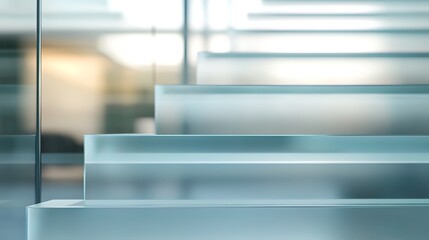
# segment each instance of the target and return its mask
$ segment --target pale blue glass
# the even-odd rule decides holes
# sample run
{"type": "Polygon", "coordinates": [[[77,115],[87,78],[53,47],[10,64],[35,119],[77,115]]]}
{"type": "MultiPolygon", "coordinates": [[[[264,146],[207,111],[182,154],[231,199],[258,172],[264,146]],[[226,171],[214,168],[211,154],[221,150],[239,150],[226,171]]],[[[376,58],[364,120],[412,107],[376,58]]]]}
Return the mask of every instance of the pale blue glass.
{"type": "Polygon", "coordinates": [[[429,221],[429,202],[425,200],[389,200],[316,200],[304,201],[300,200],[278,201],[123,201],[96,201],[88,202],[77,200],[55,200],[28,207],[28,240],[67,240],[71,239],[90,240],[139,240],[143,239],[160,240],[170,239],[185,240],[259,240],[263,239],[276,240],[295,239],[318,240],[359,240],[366,239],[389,240],[393,239],[426,240],[429,233],[427,225],[429,221]]]}
{"type": "MultiPolygon", "coordinates": [[[[429,63],[429,54],[425,53],[309,53],[305,51],[298,53],[210,53],[206,52],[200,53],[198,58],[196,83],[214,85],[379,85],[384,84],[388,85],[403,84],[428,84],[427,67],[429,63]]],[[[341,47],[341,43],[333,42],[333,47],[341,47]]],[[[300,46],[289,45],[285,45],[300,50],[300,46]]],[[[372,45],[377,45],[377,41],[372,38],[372,45]]],[[[327,46],[326,51],[337,51],[327,46]]],[[[311,52],[313,47],[304,47],[311,52]]],[[[352,52],[353,46],[348,46],[352,52]]],[[[318,48],[312,50],[317,52],[318,48]]]]}
{"type": "Polygon", "coordinates": [[[421,85],[399,86],[208,86],[158,85],[156,89],[155,104],[156,130],[158,134],[325,134],[356,135],[422,135],[429,134],[429,112],[427,108],[429,101],[429,86],[421,85]]]}
{"type": "Polygon", "coordinates": [[[85,139],[85,198],[94,200],[111,199],[315,199],[368,198],[378,199],[387,198],[429,198],[429,137],[423,136],[255,136],[148,135],[87,135],[85,139]]]}
{"type": "Polygon", "coordinates": [[[25,211],[25,207],[34,203],[34,147],[35,139],[34,135],[2,135],[0,132],[0,239],[15,240],[24,240],[26,235],[26,227],[25,223],[26,219],[25,211]]]}
{"type": "Polygon", "coordinates": [[[26,218],[25,207],[35,203],[35,170],[36,94],[36,0],[0,0],[0,7],[0,240],[26,240],[26,218]]]}

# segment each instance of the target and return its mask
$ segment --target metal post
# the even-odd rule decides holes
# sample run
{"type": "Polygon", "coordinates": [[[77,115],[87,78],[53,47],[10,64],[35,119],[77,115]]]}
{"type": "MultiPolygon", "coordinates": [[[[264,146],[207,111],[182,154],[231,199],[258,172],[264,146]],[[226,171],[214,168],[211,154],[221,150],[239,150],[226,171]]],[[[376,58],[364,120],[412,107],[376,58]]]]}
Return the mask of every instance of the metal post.
{"type": "Polygon", "coordinates": [[[41,65],[42,37],[41,30],[42,24],[41,20],[42,16],[41,1],[43,0],[36,0],[36,62],[36,116],[35,149],[35,203],[41,203],[42,179],[42,167],[41,144],[41,65]]]}
{"type": "Polygon", "coordinates": [[[189,51],[189,1],[187,0],[183,0],[183,27],[182,31],[183,39],[183,59],[182,80],[182,84],[188,84],[189,78],[189,55],[188,57],[189,51]]]}

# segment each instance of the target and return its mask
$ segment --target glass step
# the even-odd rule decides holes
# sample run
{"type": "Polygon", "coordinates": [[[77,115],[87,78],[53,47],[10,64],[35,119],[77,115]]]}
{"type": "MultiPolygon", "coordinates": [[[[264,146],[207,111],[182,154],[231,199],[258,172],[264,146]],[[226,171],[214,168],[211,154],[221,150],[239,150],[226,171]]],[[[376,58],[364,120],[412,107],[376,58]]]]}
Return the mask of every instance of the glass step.
{"type": "Polygon", "coordinates": [[[197,68],[197,84],[224,85],[371,85],[416,84],[429,84],[429,78],[426,73],[429,65],[429,53],[214,53],[204,52],[199,54],[197,68]]]}
{"type": "Polygon", "coordinates": [[[85,140],[85,196],[86,200],[119,199],[300,199],[322,198],[329,199],[352,198],[429,198],[429,137],[349,136],[212,136],[190,135],[175,136],[165,135],[86,135],[85,140]]]}
{"type": "Polygon", "coordinates": [[[279,240],[289,239],[328,240],[359,240],[366,239],[389,240],[393,239],[426,240],[429,233],[427,225],[429,218],[429,200],[365,200],[338,200],[332,201],[320,200],[304,201],[300,200],[280,201],[103,201],[89,202],[77,200],[55,200],[27,207],[28,225],[28,240],[67,240],[71,239],[110,240],[173,239],[182,240],[258,240],[262,239],[279,240]]]}
{"type": "Polygon", "coordinates": [[[420,85],[410,86],[204,86],[158,85],[156,89],[155,104],[156,128],[157,134],[318,134],[367,135],[424,135],[429,133],[429,113],[426,109],[429,103],[429,86],[420,85]]]}
{"type": "Polygon", "coordinates": [[[421,32],[417,33],[407,32],[359,32],[346,33],[330,32],[294,32],[289,33],[273,32],[238,32],[233,34],[223,33],[212,33],[209,38],[209,41],[215,42],[219,39],[228,39],[234,47],[231,47],[227,44],[220,44],[219,47],[228,50],[232,49],[236,52],[281,53],[368,53],[391,52],[429,52],[429,32],[421,32]]]}
{"type": "Polygon", "coordinates": [[[249,14],[246,18],[233,22],[233,29],[242,30],[268,30],[291,31],[301,30],[312,31],[336,30],[337,31],[371,30],[385,30],[389,29],[402,30],[425,30],[429,29],[429,13],[412,13],[408,14],[400,14],[396,15],[390,14],[375,14],[357,15],[353,14],[345,15],[319,15],[313,16],[309,15],[273,14],[249,14]]]}
{"type": "Polygon", "coordinates": [[[425,19],[429,18],[429,5],[427,1],[347,1],[278,1],[274,2],[246,1],[234,1],[231,4],[231,13],[233,17],[230,24],[233,29],[262,30],[317,30],[338,30],[342,31],[359,30],[409,29],[428,29],[429,25],[425,19]]]}
{"type": "Polygon", "coordinates": [[[388,13],[395,12],[429,12],[429,2],[425,0],[406,0],[408,1],[400,0],[348,0],[346,1],[330,0],[255,0],[252,5],[246,5],[251,9],[263,12],[294,13],[320,14],[325,13],[325,14],[346,13],[354,14],[377,13],[384,12],[388,13]]]}

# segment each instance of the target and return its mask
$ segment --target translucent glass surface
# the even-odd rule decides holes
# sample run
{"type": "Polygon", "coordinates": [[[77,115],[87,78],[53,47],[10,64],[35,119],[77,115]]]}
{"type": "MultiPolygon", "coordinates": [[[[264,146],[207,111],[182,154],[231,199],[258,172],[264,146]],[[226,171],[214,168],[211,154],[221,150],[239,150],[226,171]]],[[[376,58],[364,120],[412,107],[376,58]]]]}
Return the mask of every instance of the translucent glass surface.
{"type": "Polygon", "coordinates": [[[419,13],[406,13],[402,14],[394,13],[389,14],[383,13],[339,14],[309,14],[273,13],[267,12],[265,13],[249,13],[247,17],[241,21],[235,21],[233,25],[235,29],[246,30],[268,30],[287,31],[306,30],[317,31],[324,30],[347,31],[384,30],[388,30],[392,29],[399,30],[425,30],[429,28],[428,19],[429,21],[429,15],[427,12],[419,13]]]}
{"type": "MultiPolygon", "coordinates": [[[[425,0],[409,0],[405,2],[401,0],[348,0],[346,1],[330,0],[252,0],[253,5],[247,7],[251,9],[257,9],[261,12],[300,14],[360,14],[383,13],[403,13],[407,12],[418,13],[425,13],[429,12],[429,3],[425,0]]],[[[234,2],[241,2],[245,8],[245,0],[234,0],[234,2]]]]}
{"type": "Polygon", "coordinates": [[[24,240],[26,231],[25,220],[25,207],[34,203],[34,135],[0,135],[0,239],[17,240],[24,240]]]}
{"type": "Polygon", "coordinates": [[[191,2],[191,19],[194,19],[192,27],[198,30],[202,28],[209,30],[231,30],[235,29],[256,30],[273,30],[280,31],[297,29],[326,30],[378,30],[391,28],[402,29],[412,29],[425,28],[427,25],[423,22],[427,16],[429,5],[426,1],[388,1],[384,0],[378,1],[337,1],[339,0],[321,1],[314,0],[306,1],[289,1],[241,0],[210,0],[202,1],[196,0],[191,2]],[[206,22],[201,22],[202,18],[206,22]]]}
{"type": "MultiPolygon", "coordinates": [[[[196,84],[239,85],[312,85],[350,85],[411,84],[420,84],[429,83],[427,66],[429,65],[429,54],[423,53],[345,53],[341,54],[323,53],[308,53],[313,47],[302,53],[292,53],[288,54],[276,53],[199,53],[196,84]]],[[[337,45],[341,48],[341,42],[337,45]]],[[[350,45],[348,49],[354,49],[350,45]]],[[[297,47],[296,52],[301,48],[297,47]]],[[[324,50],[329,51],[330,47],[324,50]]],[[[332,44],[336,45],[335,40],[332,44]]]]}
{"type": "MultiPolygon", "coordinates": [[[[429,40],[429,32],[405,32],[395,31],[373,32],[323,32],[319,31],[313,32],[309,31],[293,32],[247,32],[237,32],[236,34],[220,33],[212,33],[212,46],[225,51],[244,52],[279,53],[363,53],[400,52],[429,52],[429,47],[427,43],[429,40]],[[227,43],[221,44],[217,39],[227,39],[227,43]]],[[[386,64],[389,61],[385,60],[386,64]]],[[[210,50],[215,51],[216,49],[210,50]]]]}
{"type": "Polygon", "coordinates": [[[267,239],[272,240],[297,239],[320,240],[341,240],[345,239],[356,240],[368,239],[387,240],[396,239],[419,240],[426,240],[429,233],[427,226],[429,219],[429,204],[427,200],[383,200],[379,201],[365,200],[356,201],[350,200],[326,201],[322,200],[302,201],[242,201],[238,202],[230,201],[144,201],[98,202],[88,203],[84,201],[72,200],[68,201],[52,201],[38,205],[31,206],[27,209],[28,215],[28,240],[66,240],[71,239],[94,240],[115,240],[119,239],[130,240],[151,239],[206,240],[254,240],[267,239]]]}
{"type": "Polygon", "coordinates": [[[413,30],[418,29],[427,29],[428,25],[425,23],[425,19],[429,18],[427,1],[412,1],[406,3],[402,1],[267,1],[252,1],[246,5],[246,1],[235,0],[231,2],[233,16],[230,24],[235,29],[258,30],[274,30],[278,31],[299,30],[339,30],[343,31],[358,30],[373,30],[396,29],[400,30],[409,29],[413,30]]]}
{"type": "Polygon", "coordinates": [[[157,133],[162,134],[309,134],[325,134],[382,135],[389,134],[394,135],[429,134],[429,113],[426,109],[429,102],[429,86],[423,86],[157,86],[155,104],[157,133]]]}
{"type": "Polygon", "coordinates": [[[274,199],[302,199],[323,198],[328,199],[353,198],[429,198],[429,137],[365,137],[349,136],[345,137],[323,136],[202,136],[188,135],[184,136],[156,135],[88,135],[85,140],[85,199],[92,199],[274,199]]]}
{"type": "Polygon", "coordinates": [[[26,240],[26,222],[25,207],[34,203],[35,190],[34,186],[35,138],[36,78],[35,64],[36,0],[0,0],[0,7],[0,240],[26,240]]]}

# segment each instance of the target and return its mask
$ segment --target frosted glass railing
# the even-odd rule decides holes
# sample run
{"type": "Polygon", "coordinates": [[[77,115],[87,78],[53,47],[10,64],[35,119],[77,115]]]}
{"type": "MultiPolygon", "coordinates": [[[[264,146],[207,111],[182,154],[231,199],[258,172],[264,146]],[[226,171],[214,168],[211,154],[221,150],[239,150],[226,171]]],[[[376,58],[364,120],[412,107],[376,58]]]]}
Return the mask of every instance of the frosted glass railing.
{"type": "Polygon", "coordinates": [[[35,155],[34,151],[35,135],[0,135],[0,219],[0,238],[2,238],[1,231],[2,222],[6,222],[4,226],[11,226],[14,230],[16,226],[5,220],[13,216],[16,220],[20,219],[25,220],[22,211],[20,211],[23,206],[34,203],[34,186],[33,182],[34,178],[34,161],[35,155]]]}
{"type": "Polygon", "coordinates": [[[158,134],[341,134],[384,135],[389,134],[396,135],[429,134],[429,112],[427,108],[429,101],[429,86],[182,86],[166,85],[156,87],[155,107],[156,121],[156,130],[158,134]]]}
{"type": "Polygon", "coordinates": [[[209,136],[187,135],[182,136],[158,135],[87,135],[85,139],[85,199],[92,199],[272,199],[323,198],[328,199],[351,198],[429,198],[429,137],[417,137],[299,136],[209,136]]]}
{"type": "MultiPolygon", "coordinates": [[[[0,135],[0,239],[15,240],[21,240],[25,239],[26,233],[26,217],[24,207],[34,203],[34,196],[35,150],[34,146],[35,140],[35,135],[0,135]]],[[[0,127],[0,132],[2,132],[1,128],[13,131],[13,125],[7,124],[9,119],[14,119],[0,116],[0,125],[5,124],[0,127]]],[[[5,103],[1,103],[3,93],[0,93],[0,115],[11,114],[3,110],[2,106],[5,103]]]]}
{"type": "MultiPolygon", "coordinates": [[[[312,49],[317,52],[321,45],[310,44],[305,53],[200,53],[198,59],[196,84],[233,85],[356,85],[429,84],[428,70],[429,62],[429,53],[339,53],[335,54],[329,53],[307,53],[312,49]]],[[[335,40],[328,49],[335,50],[333,44],[340,48],[342,43],[337,44],[335,40]]],[[[298,51],[304,47],[298,47],[294,50],[298,51]]],[[[375,41],[371,45],[378,45],[375,41]]],[[[353,50],[351,45],[347,49],[353,50]]],[[[294,47],[293,43],[288,47],[294,47]]]]}
{"type": "Polygon", "coordinates": [[[359,240],[366,239],[389,240],[393,239],[426,240],[429,233],[427,225],[429,221],[429,202],[425,200],[407,200],[346,200],[326,201],[322,200],[304,201],[297,200],[291,201],[216,201],[129,201],[88,203],[84,201],[72,200],[57,200],[27,207],[28,221],[28,240],[67,240],[71,239],[94,240],[116,240],[120,239],[133,240],[149,239],[160,240],[168,239],[185,240],[258,240],[265,239],[274,240],[295,239],[318,240],[359,240]]]}

